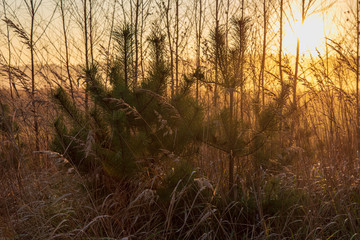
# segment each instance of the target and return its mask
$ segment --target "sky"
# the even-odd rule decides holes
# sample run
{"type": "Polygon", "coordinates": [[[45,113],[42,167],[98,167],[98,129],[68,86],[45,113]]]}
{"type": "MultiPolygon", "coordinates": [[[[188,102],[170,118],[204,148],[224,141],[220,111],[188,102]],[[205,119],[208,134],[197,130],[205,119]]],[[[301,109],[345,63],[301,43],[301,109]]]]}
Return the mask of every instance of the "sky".
{"type": "Polygon", "coordinates": [[[295,9],[290,12],[288,8],[285,13],[287,20],[284,25],[285,36],[283,41],[285,51],[294,55],[296,52],[297,37],[300,39],[300,53],[307,54],[317,54],[318,51],[323,54],[325,47],[325,38],[336,37],[340,32],[339,28],[346,11],[349,7],[350,0],[323,0],[323,2],[318,1],[319,3],[311,8],[310,14],[306,18],[302,25],[300,5],[293,2],[292,7],[295,9]]]}
{"type": "MultiPolygon", "coordinates": [[[[303,25],[301,22],[300,12],[299,4],[300,0],[289,0],[288,5],[285,9],[284,40],[283,38],[284,52],[295,56],[297,39],[299,36],[300,42],[300,52],[303,54],[316,54],[317,50],[323,53],[324,47],[325,36],[334,36],[339,33],[338,28],[340,22],[346,19],[346,15],[352,15],[346,12],[353,10],[350,5],[355,3],[355,0],[316,0],[319,4],[313,7],[311,13],[306,19],[303,25]],[[330,9],[320,12],[315,11],[322,8],[330,3],[334,3],[330,9]]],[[[35,40],[40,38],[43,41],[36,43],[38,48],[50,53],[39,55],[39,60],[44,61],[63,61],[62,57],[64,50],[62,32],[62,25],[59,10],[59,1],[51,0],[35,0],[35,4],[41,3],[38,14],[35,31],[35,40]]],[[[82,1],[78,0],[72,1],[64,0],[65,8],[71,7],[78,10],[72,12],[66,11],[66,20],[68,24],[67,29],[73,34],[69,34],[69,44],[73,46],[70,58],[82,62],[83,48],[76,46],[83,38],[80,19],[82,15],[81,8],[82,1]]],[[[4,5],[7,9],[7,17],[13,20],[23,28],[29,30],[30,18],[24,0],[0,0],[0,18],[4,20],[4,5]]],[[[13,62],[18,61],[17,64],[25,63],[29,56],[28,52],[20,42],[18,37],[11,31],[11,41],[14,57],[13,62]]],[[[109,21],[108,16],[112,12],[110,0],[108,5],[101,6],[95,14],[98,21],[96,26],[98,30],[104,26],[109,27],[109,21]]],[[[2,20],[0,24],[0,59],[7,60],[7,52],[6,25],[2,20]]],[[[109,33],[100,31],[97,36],[99,40],[98,45],[106,43],[109,33]]],[[[210,13],[211,9],[204,9],[210,19],[213,17],[210,13]]],[[[122,16],[119,12],[116,17],[117,21],[122,20],[122,16]]],[[[119,3],[117,13],[122,10],[119,3]]],[[[272,26],[277,32],[278,25],[272,26]]],[[[189,1],[183,0],[183,5],[189,1]]]]}

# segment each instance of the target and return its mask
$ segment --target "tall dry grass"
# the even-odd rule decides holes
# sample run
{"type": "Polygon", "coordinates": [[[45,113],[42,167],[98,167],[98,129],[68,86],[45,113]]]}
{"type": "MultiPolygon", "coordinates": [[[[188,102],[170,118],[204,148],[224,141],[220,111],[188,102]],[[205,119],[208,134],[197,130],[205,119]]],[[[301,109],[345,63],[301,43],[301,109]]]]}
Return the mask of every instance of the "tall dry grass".
{"type": "MultiPolygon", "coordinates": [[[[235,186],[229,192],[226,187],[228,172],[226,153],[203,144],[193,162],[197,167],[192,176],[179,180],[170,193],[169,198],[161,198],[157,190],[162,186],[168,167],[159,165],[151,172],[156,173],[150,178],[145,174],[121,181],[100,178],[101,174],[90,176],[80,174],[59,154],[48,151],[52,133],[50,122],[56,112],[56,108],[49,108],[50,101],[45,93],[43,97],[44,107],[41,113],[42,151],[34,152],[31,124],[27,119],[26,97],[19,98],[19,101],[13,101],[3,92],[1,102],[7,104],[9,110],[2,112],[3,127],[1,138],[0,223],[0,235],[6,239],[357,239],[359,230],[360,194],[358,158],[352,157],[346,140],[353,137],[352,127],[346,128],[347,120],[341,121],[342,127],[338,127],[331,133],[327,116],[306,111],[301,120],[303,132],[301,146],[292,146],[286,149],[288,155],[293,161],[289,164],[282,165],[275,159],[271,169],[255,169],[250,155],[237,159],[235,186]],[[319,123],[324,124],[319,129],[319,123]]],[[[318,93],[317,100],[307,104],[307,108],[321,109],[330,105],[322,99],[328,99],[318,93]]],[[[337,112],[341,118],[346,113],[337,112]]],[[[342,104],[334,100],[333,104],[342,104]]]]}

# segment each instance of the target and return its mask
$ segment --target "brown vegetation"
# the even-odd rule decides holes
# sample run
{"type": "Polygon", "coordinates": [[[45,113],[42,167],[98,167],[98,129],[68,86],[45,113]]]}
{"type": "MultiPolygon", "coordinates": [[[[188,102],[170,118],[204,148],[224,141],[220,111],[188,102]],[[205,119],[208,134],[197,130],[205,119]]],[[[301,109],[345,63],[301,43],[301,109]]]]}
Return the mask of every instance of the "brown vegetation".
{"type": "Polygon", "coordinates": [[[287,0],[239,1],[166,1],[136,0],[130,1],[62,0],[54,7],[50,18],[46,18],[38,11],[46,1],[23,1],[32,24],[26,26],[26,18],[16,17],[22,12],[3,0],[4,27],[0,27],[6,51],[1,50],[0,75],[3,79],[0,96],[0,239],[358,239],[360,230],[359,83],[359,1],[355,12],[344,13],[348,20],[341,26],[347,37],[329,36],[325,52],[307,57],[299,52],[301,41],[297,41],[296,55],[286,54],[283,48],[283,27],[291,11],[301,11],[302,23],[312,14],[323,13],[333,6],[329,1],[301,0],[299,10],[287,0]],[[61,49],[53,40],[53,24],[58,24],[57,32],[62,42],[61,49]]]}

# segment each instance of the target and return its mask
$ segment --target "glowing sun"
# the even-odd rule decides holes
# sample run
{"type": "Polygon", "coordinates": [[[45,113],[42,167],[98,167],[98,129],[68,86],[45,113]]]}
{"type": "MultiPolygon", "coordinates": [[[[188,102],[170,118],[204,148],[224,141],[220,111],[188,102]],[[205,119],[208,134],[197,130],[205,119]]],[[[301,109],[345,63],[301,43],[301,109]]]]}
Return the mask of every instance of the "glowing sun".
{"type": "Polygon", "coordinates": [[[289,53],[295,55],[296,53],[297,38],[299,38],[300,44],[300,54],[308,53],[312,53],[312,54],[316,53],[316,49],[321,52],[322,52],[324,46],[325,38],[325,31],[323,19],[319,16],[312,15],[305,19],[304,23],[301,22],[301,19],[293,22],[284,24],[284,36],[283,40],[284,50],[289,53]]]}

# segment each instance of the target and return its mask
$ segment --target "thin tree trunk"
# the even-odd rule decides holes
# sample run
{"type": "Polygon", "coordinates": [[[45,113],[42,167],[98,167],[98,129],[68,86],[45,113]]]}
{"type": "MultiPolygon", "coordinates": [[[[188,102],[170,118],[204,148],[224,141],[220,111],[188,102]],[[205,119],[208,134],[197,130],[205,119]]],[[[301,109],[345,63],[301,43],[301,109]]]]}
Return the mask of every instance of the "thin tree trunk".
{"type": "Polygon", "coordinates": [[[178,80],[179,70],[179,52],[178,54],[179,48],[179,0],[176,0],[176,30],[175,47],[175,92],[176,94],[178,90],[179,78],[178,80]]]}
{"type": "Polygon", "coordinates": [[[138,30],[139,14],[140,0],[136,0],[135,13],[135,24],[134,28],[135,40],[135,59],[134,84],[134,88],[138,87],[137,86],[138,78],[138,66],[139,52],[138,35],[138,30]]]}
{"type": "Polygon", "coordinates": [[[93,47],[94,44],[93,39],[93,30],[92,7],[93,7],[92,4],[92,0],[89,0],[89,33],[90,47],[90,51],[91,65],[93,65],[94,58],[93,47]]]}
{"type": "Polygon", "coordinates": [[[283,40],[283,4],[284,6],[283,1],[284,0],[280,0],[280,31],[279,52],[279,71],[280,79],[281,89],[283,92],[283,79],[282,62],[282,58],[283,40]]]}
{"type": "Polygon", "coordinates": [[[173,65],[174,67],[173,58],[172,39],[171,34],[170,27],[171,29],[170,22],[170,18],[169,14],[170,8],[170,0],[168,0],[167,6],[166,9],[166,25],[168,38],[170,55],[170,64],[171,82],[171,98],[173,98],[174,94],[174,78],[173,65]]]}
{"type": "Polygon", "coordinates": [[[39,129],[38,122],[37,111],[35,98],[36,98],[35,80],[35,76],[34,55],[34,28],[35,12],[35,8],[33,0],[30,0],[31,16],[31,22],[30,39],[31,69],[31,78],[32,82],[31,93],[32,98],[33,116],[34,122],[35,140],[36,138],[35,147],[36,151],[39,151],[40,149],[39,129]]]}
{"type": "MultiPolygon", "coordinates": [[[[331,137],[329,143],[330,144],[329,149],[333,150],[332,147],[332,145],[334,141],[334,123],[336,116],[335,117],[334,106],[334,100],[333,96],[332,89],[329,89],[330,100],[329,113],[330,135],[331,137]]],[[[326,79],[329,79],[329,53],[326,29],[326,25],[325,16],[324,17],[325,12],[322,13],[323,23],[323,27],[325,39],[325,53],[326,61],[326,79]]],[[[323,2],[320,3],[323,4],[323,2]]]]}
{"type": "MultiPolygon", "coordinates": [[[[241,42],[240,49],[240,82],[241,80],[240,87],[240,92],[241,96],[240,97],[240,117],[242,122],[243,120],[243,111],[244,111],[243,107],[244,103],[243,104],[244,98],[244,85],[245,87],[244,70],[245,52],[245,46],[244,46],[246,39],[239,41],[241,42]]],[[[244,0],[242,0],[241,7],[241,18],[244,22],[244,24],[245,24],[244,7],[244,0]]],[[[244,38],[247,36],[242,36],[240,37],[244,38]]],[[[243,27],[247,27],[245,25],[243,27]]],[[[242,31],[240,32],[244,32],[246,31],[242,31]]]]}
{"type": "Polygon", "coordinates": [[[299,63],[299,59],[300,41],[298,36],[297,39],[296,57],[295,64],[295,71],[293,83],[293,104],[294,118],[292,119],[291,128],[291,141],[295,141],[296,140],[296,136],[295,129],[297,125],[298,121],[297,108],[297,83],[298,73],[299,63]]]}
{"type": "Polygon", "coordinates": [[[65,23],[65,15],[63,1],[65,0],[61,0],[60,3],[61,16],[62,20],[63,29],[65,48],[65,61],[67,73],[69,81],[70,86],[71,96],[74,102],[75,102],[74,96],[74,92],[71,75],[70,70],[69,62],[69,58],[68,45],[66,28],[65,23]]]}
{"type": "Polygon", "coordinates": [[[260,87],[259,91],[261,91],[262,99],[262,106],[266,105],[265,104],[265,99],[264,82],[266,55],[266,50],[267,32],[267,17],[266,0],[263,0],[263,13],[264,17],[263,22],[264,26],[263,31],[263,47],[261,64],[260,77],[260,87]]]}
{"type": "MultiPolygon", "coordinates": [[[[299,119],[297,111],[297,91],[298,71],[299,67],[300,51],[300,40],[298,35],[297,40],[296,54],[295,65],[295,72],[293,82],[293,109],[295,113],[294,116],[292,123],[291,130],[291,140],[294,141],[296,140],[296,126],[298,126],[299,119]]],[[[305,0],[302,0],[301,12],[302,20],[301,24],[303,24],[305,20],[305,0]]]]}
{"type": "Polygon", "coordinates": [[[295,111],[297,108],[297,82],[298,76],[299,60],[300,42],[299,37],[297,37],[296,57],[295,64],[295,71],[293,83],[293,105],[295,111]]]}
{"type": "MultiPolygon", "coordinates": [[[[123,52],[124,50],[124,70],[125,86],[127,89],[128,85],[128,63],[129,65],[128,60],[128,52],[127,47],[129,43],[128,42],[128,36],[129,38],[128,34],[130,34],[130,32],[123,34],[124,40],[124,44],[123,48],[124,46],[123,52]]],[[[130,31],[130,27],[128,30],[130,31]]],[[[124,30],[127,31],[127,30],[128,29],[124,30]]]]}
{"type": "Polygon", "coordinates": [[[234,185],[234,158],[232,150],[231,150],[229,154],[229,191],[231,191],[234,185]]]}
{"type": "MultiPolygon", "coordinates": [[[[197,40],[196,59],[196,70],[198,74],[197,73],[196,84],[196,99],[198,102],[199,96],[199,86],[200,68],[201,68],[200,64],[201,56],[200,57],[201,49],[201,40],[202,34],[201,36],[202,27],[201,23],[202,17],[202,0],[199,0],[199,19],[197,27],[198,27],[197,32],[197,40]]],[[[196,5],[197,7],[197,4],[196,5]]]]}
{"type": "MultiPolygon", "coordinates": [[[[235,141],[234,132],[232,131],[230,131],[230,137],[229,135],[230,140],[230,144],[229,163],[229,190],[231,190],[233,186],[234,182],[234,163],[233,148],[233,144],[235,141]]],[[[233,120],[234,116],[233,117],[234,110],[234,89],[231,85],[230,94],[229,104],[230,103],[229,109],[230,113],[229,122],[229,129],[233,130],[234,124],[233,125],[234,119],[233,120]]]]}
{"type": "MultiPolygon", "coordinates": [[[[140,62],[141,67],[141,71],[142,79],[143,81],[145,78],[144,61],[143,39],[144,37],[144,24],[147,17],[147,14],[144,18],[144,8],[145,10],[144,2],[142,2],[141,15],[141,23],[140,40],[140,56],[141,64],[140,62]]],[[[145,2],[145,4],[148,4],[148,2],[145,2]]]]}
{"type": "Polygon", "coordinates": [[[111,21],[110,32],[108,44],[107,49],[107,62],[106,75],[105,88],[107,85],[107,83],[110,76],[109,77],[110,71],[109,73],[110,68],[110,64],[111,58],[110,49],[113,33],[114,24],[116,4],[117,0],[114,0],[113,10],[112,15],[111,21]]]}
{"type": "MultiPolygon", "coordinates": [[[[300,44],[300,40],[298,36],[297,38],[297,43],[296,54],[295,71],[294,79],[293,84],[293,102],[294,108],[296,111],[297,107],[297,88],[298,72],[299,64],[300,44]]],[[[302,0],[301,12],[302,20],[301,24],[303,24],[305,20],[305,0],[302,0]]]]}
{"type": "MultiPolygon", "coordinates": [[[[12,78],[11,61],[11,49],[10,32],[9,25],[7,24],[6,34],[7,38],[8,52],[8,74],[9,86],[10,94],[11,98],[13,98],[12,83],[13,85],[12,78]]],[[[4,16],[6,20],[7,18],[7,13],[5,3],[6,5],[5,0],[3,0],[3,4],[4,16]]]]}
{"type": "Polygon", "coordinates": [[[229,32],[229,22],[230,6],[230,0],[227,0],[226,13],[225,11],[226,16],[226,20],[225,25],[226,26],[225,33],[225,46],[226,52],[229,48],[229,42],[228,38],[229,32]]]}
{"type": "Polygon", "coordinates": [[[87,21],[87,0],[84,0],[84,22],[84,31],[85,49],[85,61],[86,67],[85,65],[86,70],[85,83],[85,111],[87,115],[88,113],[89,108],[88,103],[88,90],[89,72],[89,67],[88,44],[88,40],[87,21]]]}
{"type": "MultiPolygon", "coordinates": [[[[284,99],[283,97],[284,95],[284,83],[283,79],[282,62],[283,41],[283,12],[284,0],[280,0],[280,20],[279,47],[279,74],[280,78],[281,92],[280,94],[282,98],[281,101],[285,100],[284,99]]],[[[279,125],[280,137],[280,143],[282,147],[283,145],[283,132],[282,134],[283,125],[281,121],[280,121],[279,125]]],[[[280,115],[282,115],[283,111],[282,106],[280,109],[280,115]]],[[[283,103],[280,104],[283,105],[283,103]]]]}
{"type": "MultiPolygon", "coordinates": [[[[293,85],[293,105],[295,111],[297,108],[297,88],[298,72],[299,64],[300,44],[300,40],[298,35],[297,40],[296,54],[295,67],[295,71],[293,85]]],[[[302,20],[301,24],[303,24],[305,20],[305,0],[302,0],[301,12],[302,20]]]]}
{"type": "MultiPolygon", "coordinates": [[[[216,43],[215,50],[215,77],[214,96],[214,107],[217,107],[218,89],[217,91],[218,83],[218,73],[219,55],[219,49],[217,44],[216,43]]],[[[219,0],[216,0],[215,5],[216,3],[215,10],[215,32],[216,36],[219,32],[219,0]]]]}
{"type": "Polygon", "coordinates": [[[359,152],[360,146],[360,138],[359,140],[360,134],[360,130],[359,121],[360,119],[359,112],[359,67],[360,61],[359,63],[360,55],[360,35],[359,37],[360,31],[360,18],[359,14],[360,8],[359,10],[360,5],[359,0],[357,0],[357,5],[356,12],[357,10],[356,17],[357,21],[356,26],[356,34],[357,38],[356,43],[356,50],[357,54],[356,59],[356,114],[357,134],[357,152],[359,152]]]}

